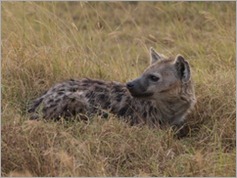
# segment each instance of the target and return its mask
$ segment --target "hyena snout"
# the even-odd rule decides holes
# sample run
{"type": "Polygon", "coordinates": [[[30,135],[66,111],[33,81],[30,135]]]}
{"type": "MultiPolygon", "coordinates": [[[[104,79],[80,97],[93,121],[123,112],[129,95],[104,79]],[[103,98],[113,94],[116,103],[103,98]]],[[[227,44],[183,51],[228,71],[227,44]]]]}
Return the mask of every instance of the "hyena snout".
{"type": "Polygon", "coordinates": [[[132,82],[128,82],[126,85],[126,86],[129,90],[133,90],[134,87],[134,83],[132,82]]]}
{"type": "Polygon", "coordinates": [[[145,81],[142,80],[142,78],[137,78],[139,79],[136,79],[127,83],[126,86],[129,91],[133,97],[145,97],[152,96],[152,93],[147,92],[147,87],[148,87],[145,81]]]}

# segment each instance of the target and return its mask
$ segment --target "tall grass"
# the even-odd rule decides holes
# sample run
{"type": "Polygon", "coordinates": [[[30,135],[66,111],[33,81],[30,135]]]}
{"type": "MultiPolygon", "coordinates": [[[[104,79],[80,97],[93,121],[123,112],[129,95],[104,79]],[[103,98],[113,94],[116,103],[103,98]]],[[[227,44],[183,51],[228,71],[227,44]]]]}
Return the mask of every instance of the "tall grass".
{"type": "Polygon", "coordinates": [[[235,2],[2,2],[2,89],[1,150],[2,176],[235,176],[236,166],[236,130],[235,73],[236,15],[235,2]],[[174,138],[174,132],[170,129],[157,130],[146,127],[132,127],[112,116],[107,121],[96,116],[89,123],[77,122],[58,122],[30,121],[26,112],[27,106],[31,99],[35,98],[55,83],[71,78],[80,78],[87,77],[124,82],[136,77],[149,65],[149,50],[151,46],[167,56],[174,56],[179,53],[184,55],[191,65],[198,103],[188,118],[189,135],[181,139],[174,138]]]}

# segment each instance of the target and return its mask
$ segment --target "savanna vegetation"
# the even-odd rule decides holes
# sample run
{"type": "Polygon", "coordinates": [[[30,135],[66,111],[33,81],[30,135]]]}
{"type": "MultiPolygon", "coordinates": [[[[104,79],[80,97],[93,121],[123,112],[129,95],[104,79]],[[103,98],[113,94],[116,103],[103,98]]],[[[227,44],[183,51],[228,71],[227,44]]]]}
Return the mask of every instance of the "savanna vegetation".
{"type": "Polygon", "coordinates": [[[236,2],[2,2],[1,37],[2,58],[1,63],[1,91],[2,97],[1,104],[1,176],[173,176],[236,176],[236,103],[235,99],[236,43],[236,2]],[[180,53],[190,62],[198,101],[193,112],[189,114],[186,127],[188,131],[185,137],[179,138],[175,137],[175,131],[169,128],[161,129],[153,129],[146,126],[131,126],[111,115],[108,120],[99,117],[91,118],[89,123],[74,121],[30,121],[26,111],[30,101],[38,96],[51,86],[66,79],[87,77],[122,82],[126,82],[140,75],[149,64],[149,47],[153,47],[159,52],[167,56],[175,56],[180,53]]]}

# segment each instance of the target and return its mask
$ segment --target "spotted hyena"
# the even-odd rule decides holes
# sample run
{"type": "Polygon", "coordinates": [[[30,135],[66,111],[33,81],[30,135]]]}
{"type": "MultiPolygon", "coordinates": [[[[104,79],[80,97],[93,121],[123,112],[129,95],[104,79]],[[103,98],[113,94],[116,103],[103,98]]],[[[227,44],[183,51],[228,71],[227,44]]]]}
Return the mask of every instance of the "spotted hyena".
{"type": "Polygon", "coordinates": [[[70,80],[57,84],[51,88],[41,96],[34,100],[29,110],[32,119],[37,118],[41,116],[46,119],[73,118],[89,118],[94,115],[100,115],[104,117],[108,116],[108,113],[111,113],[130,122],[133,126],[133,124],[145,123],[151,125],[158,125],[162,123],[177,124],[182,122],[187,114],[194,105],[196,101],[193,85],[191,79],[191,75],[189,63],[180,55],[178,55],[174,58],[167,58],[157,52],[151,47],[150,52],[151,64],[140,77],[125,84],[117,82],[98,80],[86,78],[79,80],[70,80]]]}

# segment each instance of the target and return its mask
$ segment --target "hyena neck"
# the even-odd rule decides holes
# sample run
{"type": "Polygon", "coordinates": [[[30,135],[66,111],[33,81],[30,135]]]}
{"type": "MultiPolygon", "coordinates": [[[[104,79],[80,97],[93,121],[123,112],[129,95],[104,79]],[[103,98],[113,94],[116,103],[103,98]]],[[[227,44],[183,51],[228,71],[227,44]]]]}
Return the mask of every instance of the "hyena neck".
{"type": "Polygon", "coordinates": [[[176,125],[180,124],[184,120],[188,110],[191,108],[190,105],[190,101],[183,97],[178,98],[178,97],[168,99],[170,100],[165,99],[155,100],[157,101],[152,100],[140,99],[131,97],[130,99],[131,99],[130,105],[125,108],[132,108],[127,110],[132,113],[132,125],[134,124],[141,123],[145,123],[152,126],[155,125],[165,124],[167,123],[172,125],[176,125]]]}
{"type": "Polygon", "coordinates": [[[137,124],[143,123],[152,126],[159,125],[160,123],[160,116],[158,110],[154,101],[138,98],[131,97],[130,104],[129,108],[131,108],[132,114],[131,120],[132,125],[137,124]]]}
{"type": "Polygon", "coordinates": [[[156,106],[158,110],[160,117],[162,123],[168,123],[172,125],[177,125],[183,122],[188,112],[191,108],[192,107],[192,103],[189,98],[188,98],[184,96],[179,96],[177,97],[173,97],[162,99],[156,101],[156,106]]]}

